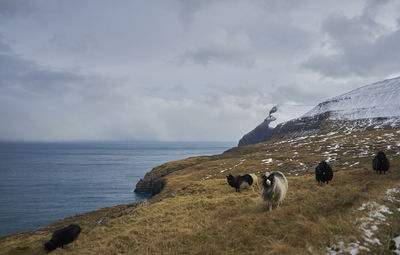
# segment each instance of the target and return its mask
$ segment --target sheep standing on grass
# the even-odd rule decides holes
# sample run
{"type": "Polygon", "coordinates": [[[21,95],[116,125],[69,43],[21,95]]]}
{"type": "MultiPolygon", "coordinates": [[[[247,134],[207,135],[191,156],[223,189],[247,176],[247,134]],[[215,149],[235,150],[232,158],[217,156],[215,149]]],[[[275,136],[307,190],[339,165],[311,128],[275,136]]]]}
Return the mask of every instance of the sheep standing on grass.
{"type": "Polygon", "coordinates": [[[269,210],[270,212],[273,207],[278,207],[283,201],[285,197],[288,190],[288,183],[286,178],[282,172],[278,171],[271,172],[273,173],[266,172],[263,176],[262,185],[263,189],[261,195],[262,200],[267,202],[269,210]]]}
{"type": "Polygon", "coordinates": [[[333,178],[333,171],[330,165],[325,161],[321,161],[317,167],[316,166],[315,172],[316,180],[317,180],[319,184],[321,184],[325,182],[328,184],[333,178]]]}
{"type": "Polygon", "coordinates": [[[254,188],[257,188],[257,190],[259,189],[259,185],[258,178],[256,174],[249,174],[251,177],[253,181],[252,185],[251,186],[254,192],[254,188]]]}
{"type": "Polygon", "coordinates": [[[226,176],[228,184],[236,189],[236,192],[240,192],[240,188],[251,187],[252,187],[254,191],[254,186],[257,185],[258,187],[258,179],[256,175],[252,174],[246,174],[242,176],[241,175],[235,176],[233,176],[230,174],[226,176]]]}
{"type": "Polygon", "coordinates": [[[373,168],[377,173],[381,174],[383,170],[384,175],[385,174],[386,170],[387,172],[390,166],[389,161],[384,152],[383,151],[379,151],[377,155],[374,157],[373,162],[373,168]]]}
{"type": "Polygon", "coordinates": [[[64,228],[54,231],[54,232],[50,241],[46,242],[44,246],[46,251],[49,252],[56,249],[56,248],[60,247],[64,248],[64,245],[73,242],[78,236],[81,231],[81,229],[78,225],[72,224],[70,224],[70,225],[64,228]]]}

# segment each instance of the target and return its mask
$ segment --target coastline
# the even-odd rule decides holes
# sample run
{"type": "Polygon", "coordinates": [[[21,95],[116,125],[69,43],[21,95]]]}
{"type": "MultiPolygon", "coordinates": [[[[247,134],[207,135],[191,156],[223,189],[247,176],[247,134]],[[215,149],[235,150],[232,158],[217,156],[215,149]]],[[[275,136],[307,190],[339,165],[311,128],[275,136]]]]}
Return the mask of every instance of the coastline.
{"type": "MultiPolygon", "coordinates": [[[[132,204],[115,206],[61,220],[46,227],[0,238],[0,254],[27,255],[44,254],[43,243],[51,237],[51,230],[73,223],[81,225],[82,231],[78,239],[64,249],[55,250],[54,255],[65,254],[201,254],[207,249],[211,249],[217,254],[230,254],[249,253],[258,254],[262,251],[273,254],[306,254],[310,248],[317,253],[322,253],[339,243],[349,244],[358,240],[373,253],[386,250],[390,242],[400,230],[398,205],[387,200],[386,192],[400,187],[400,172],[395,170],[400,163],[398,155],[400,130],[380,130],[340,134],[302,137],[298,139],[275,140],[254,145],[232,148],[221,154],[211,156],[195,157],[169,162],[154,168],[150,171],[149,176],[161,176],[166,182],[164,189],[148,200],[132,204]],[[282,170],[287,177],[289,184],[289,192],[283,206],[271,212],[267,211],[259,199],[260,190],[244,190],[237,194],[226,182],[226,174],[262,173],[266,170],[282,170]],[[364,204],[377,204],[386,206],[391,214],[387,214],[386,222],[391,222],[390,229],[383,224],[371,230],[374,236],[380,240],[381,246],[363,244],[363,231],[359,226],[357,219],[366,217],[365,211],[358,210],[364,204]],[[314,170],[309,168],[328,156],[333,159],[330,163],[335,171],[334,179],[329,185],[319,186],[315,183],[314,170]],[[371,169],[371,155],[382,146],[386,147],[394,169],[379,177],[371,169]],[[380,137],[380,141],[373,143],[369,142],[376,136],[380,137]],[[165,174],[168,169],[176,169],[165,174]],[[324,153],[332,151],[336,153],[324,153]],[[48,231],[42,233],[36,231],[48,231]],[[266,244],[263,240],[269,240],[266,244]]],[[[400,200],[400,194],[395,193],[395,198],[400,200]]]]}
{"type": "Polygon", "coordinates": [[[81,214],[107,207],[136,202],[150,197],[133,192],[136,183],[155,167],[167,162],[198,155],[211,155],[222,152],[226,148],[230,148],[229,143],[215,142],[92,142],[44,143],[20,143],[0,143],[0,184],[2,191],[0,217],[0,236],[35,229],[74,215],[81,214]]]}
{"type": "MultiPolygon", "coordinates": [[[[45,226],[41,226],[35,229],[20,231],[0,236],[0,255],[4,251],[2,243],[6,243],[13,239],[28,239],[35,237],[39,239],[43,243],[50,238],[52,233],[57,229],[64,227],[70,224],[78,224],[84,229],[82,233],[89,232],[105,225],[110,221],[131,213],[138,208],[159,202],[164,199],[172,196],[174,192],[170,192],[160,195],[166,183],[166,177],[170,174],[205,162],[212,159],[214,160],[220,158],[224,153],[234,148],[231,148],[219,154],[208,156],[197,156],[189,157],[184,159],[167,162],[155,167],[146,173],[144,177],[140,179],[135,188],[135,193],[152,196],[149,198],[144,198],[137,202],[106,207],[96,210],[72,216],[57,220],[45,226]],[[154,189],[161,181],[164,185],[159,189],[154,189]],[[150,185],[150,189],[145,185],[150,185]]],[[[29,251],[28,246],[19,246],[14,249],[12,254],[24,254],[29,251]]],[[[35,250],[40,253],[40,251],[35,250]]]]}
{"type": "Polygon", "coordinates": [[[135,208],[159,201],[163,198],[168,197],[168,195],[161,197],[154,197],[162,191],[166,183],[166,176],[174,172],[203,163],[209,160],[214,160],[220,157],[226,152],[231,150],[236,147],[233,147],[219,154],[204,156],[194,156],[183,159],[170,161],[157,166],[148,171],[138,182],[133,190],[133,192],[146,196],[147,195],[152,196],[149,198],[143,198],[142,200],[135,202],[106,207],[57,220],[45,226],[41,226],[34,229],[15,232],[1,236],[0,237],[0,241],[5,240],[9,237],[14,236],[39,235],[49,234],[50,233],[58,228],[74,223],[79,223],[91,218],[90,223],[92,229],[104,224],[109,220],[119,217],[128,213],[135,209],[135,208]]]}

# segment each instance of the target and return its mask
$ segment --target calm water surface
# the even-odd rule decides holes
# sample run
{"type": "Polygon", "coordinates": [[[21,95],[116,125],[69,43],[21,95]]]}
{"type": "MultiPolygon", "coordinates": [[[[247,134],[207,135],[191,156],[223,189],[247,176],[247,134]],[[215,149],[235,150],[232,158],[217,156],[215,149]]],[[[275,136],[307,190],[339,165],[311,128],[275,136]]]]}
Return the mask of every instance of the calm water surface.
{"type": "Polygon", "coordinates": [[[66,217],[110,206],[138,201],[146,197],[132,192],[138,180],[154,167],[166,162],[194,156],[218,154],[236,145],[232,142],[91,142],[86,143],[0,143],[0,235],[4,235],[14,232],[33,229],[66,217]]]}

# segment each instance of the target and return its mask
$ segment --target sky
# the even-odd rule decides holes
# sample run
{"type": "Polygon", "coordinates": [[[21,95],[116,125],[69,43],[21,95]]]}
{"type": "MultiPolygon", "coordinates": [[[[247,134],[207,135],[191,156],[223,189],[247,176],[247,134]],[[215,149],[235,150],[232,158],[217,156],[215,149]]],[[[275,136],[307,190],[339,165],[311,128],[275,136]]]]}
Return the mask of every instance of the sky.
{"type": "Polygon", "coordinates": [[[361,86],[384,79],[400,76],[400,0],[279,0],[150,0],[146,1],[132,0],[111,1],[107,0],[0,0],[0,141],[140,140],[179,141],[236,141],[264,120],[271,108],[277,104],[313,105],[361,86]]]}

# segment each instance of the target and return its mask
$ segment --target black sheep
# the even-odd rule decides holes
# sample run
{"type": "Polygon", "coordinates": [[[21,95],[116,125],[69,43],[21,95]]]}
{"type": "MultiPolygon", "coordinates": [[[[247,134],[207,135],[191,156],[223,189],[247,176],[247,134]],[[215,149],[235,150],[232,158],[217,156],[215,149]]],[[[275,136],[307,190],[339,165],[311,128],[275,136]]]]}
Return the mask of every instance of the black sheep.
{"type": "Polygon", "coordinates": [[[375,171],[380,174],[381,174],[383,170],[384,175],[385,174],[386,170],[387,172],[390,166],[389,161],[384,152],[383,151],[379,151],[377,155],[374,158],[372,164],[375,171]]]}
{"type": "Polygon", "coordinates": [[[228,184],[236,189],[236,192],[240,192],[240,187],[245,181],[250,187],[253,183],[253,179],[250,174],[246,174],[242,176],[238,175],[239,176],[233,176],[230,174],[226,176],[228,184]]]}
{"type": "Polygon", "coordinates": [[[317,180],[319,184],[326,182],[327,184],[332,180],[333,176],[333,172],[331,167],[327,162],[323,161],[322,160],[316,168],[315,171],[316,180],[317,180]]]}
{"type": "Polygon", "coordinates": [[[60,247],[64,248],[64,245],[73,242],[78,236],[81,231],[81,229],[78,225],[72,224],[70,224],[70,225],[64,228],[54,231],[54,232],[50,241],[46,242],[44,246],[46,251],[49,252],[56,249],[56,248],[60,247]]]}

